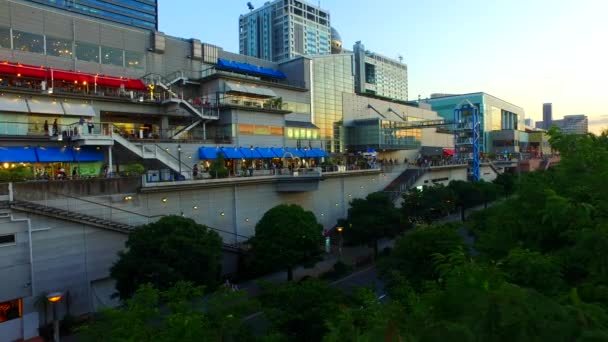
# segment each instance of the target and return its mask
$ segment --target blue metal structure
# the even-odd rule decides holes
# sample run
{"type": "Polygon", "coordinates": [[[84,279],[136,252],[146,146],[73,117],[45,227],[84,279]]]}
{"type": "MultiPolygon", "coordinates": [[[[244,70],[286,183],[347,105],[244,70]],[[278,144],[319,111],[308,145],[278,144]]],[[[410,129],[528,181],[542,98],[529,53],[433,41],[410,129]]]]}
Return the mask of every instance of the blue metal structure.
{"type": "Polygon", "coordinates": [[[460,160],[466,160],[469,164],[469,170],[468,174],[471,181],[476,181],[480,180],[480,129],[481,123],[479,113],[479,109],[468,100],[464,100],[454,108],[454,135],[455,157],[460,160]]]}

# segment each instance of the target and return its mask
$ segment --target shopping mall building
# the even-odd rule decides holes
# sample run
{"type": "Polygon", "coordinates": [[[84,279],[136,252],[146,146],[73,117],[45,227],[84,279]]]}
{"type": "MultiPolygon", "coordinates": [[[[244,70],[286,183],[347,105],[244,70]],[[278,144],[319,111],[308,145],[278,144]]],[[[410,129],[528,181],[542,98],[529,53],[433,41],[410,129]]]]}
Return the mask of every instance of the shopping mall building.
{"type": "MultiPolygon", "coordinates": [[[[48,293],[59,291],[69,298],[69,314],[80,315],[114,303],[112,296],[114,289],[108,271],[125,242],[128,230],[167,215],[183,215],[217,230],[225,241],[224,272],[234,272],[242,242],[253,235],[256,222],[267,210],[281,203],[296,203],[313,212],[326,229],[331,229],[339,218],[345,217],[350,200],[390,188],[397,191],[416,184],[403,176],[407,161],[419,159],[422,150],[450,151],[454,136],[441,127],[416,124],[443,119],[428,107],[356,94],[352,52],[293,58],[280,63],[232,53],[199,40],[172,37],[157,31],[157,1],[145,0],[111,1],[30,1],[0,0],[0,168],[7,172],[25,167],[31,171],[36,180],[0,185],[0,323],[0,337],[10,340],[35,336],[51,312],[38,305],[48,293]],[[210,167],[222,159],[229,177],[215,179],[210,167]],[[133,176],[133,163],[144,165],[144,176],[133,176]]],[[[428,184],[466,178],[466,166],[444,165],[417,180],[428,184]]],[[[56,305],[60,316],[68,312],[65,300],[56,305]]]]}

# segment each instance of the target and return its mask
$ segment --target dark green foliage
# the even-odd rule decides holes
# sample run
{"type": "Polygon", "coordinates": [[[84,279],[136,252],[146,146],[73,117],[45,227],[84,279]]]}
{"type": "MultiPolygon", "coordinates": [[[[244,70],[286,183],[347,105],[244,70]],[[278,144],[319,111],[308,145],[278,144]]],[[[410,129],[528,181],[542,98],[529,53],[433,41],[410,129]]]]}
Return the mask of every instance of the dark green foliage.
{"type": "Polygon", "coordinates": [[[437,274],[433,265],[432,256],[435,253],[447,253],[458,247],[463,245],[462,237],[458,234],[456,227],[451,225],[438,225],[432,226],[420,227],[403,236],[397,240],[388,261],[383,266],[382,272],[392,280],[396,276],[401,276],[406,279],[416,288],[422,288],[425,282],[436,279],[437,274]]]}
{"type": "Polygon", "coordinates": [[[404,201],[402,205],[402,210],[404,221],[410,224],[424,223],[429,224],[448,215],[455,207],[455,196],[452,190],[440,184],[429,187],[425,187],[421,190],[415,188],[403,195],[404,201]]]}
{"type": "Polygon", "coordinates": [[[267,211],[255,227],[256,235],[251,240],[252,249],[255,256],[255,261],[258,269],[262,271],[272,271],[280,269],[287,269],[289,281],[292,277],[292,270],[297,265],[315,260],[320,254],[323,240],[322,233],[323,227],[318,223],[316,218],[312,212],[308,211],[297,205],[287,205],[283,204],[275,207],[267,211]]]}
{"type": "Polygon", "coordinates": [[[111,275],[116,281],[116,289],[122,299],[129,298],[139,286],[148,283],[161,290],[169,288],[178,281],[190,281],[197,285],[205,285],[212,288],[217,284],[220,273],[222,240],[217,233],[190,219],[177,216],[167,216],[156,222],[143,226],[130,233],[126,245],[127,249],[119,253],[119,260],[110,268],[111,275]]]}
{"type": "Polygon", "coordinates": [[[337,316],[341,309],[347,302],[347,298],[340,290],[330,287],[325,283],[317,280],[307,280],[298,283],[290,282],[280,285],[266,285],[261,300],[265,314],[277,331],[286,336],[289,341],[320,341],[327,330],[326,322],[332,321],[337,316]]]}
{"type": "Polygon", "coordinates": [[[31,169],[27,167],[23,166],[16,166],[15,168],[7,169],[0,168],[0,182],[15,182],[29,180],[34,178],[34,176],[31,169]]]}
{"type": "Polygon", "coordinates": [[[246,294],[239,292],[231,292],[221,291],[211,295],[205,305],[202,301],[203,287],[194,287],[191,283],[179,282],[165,291],[160,291],[148,284],[140,287],[131,299],[127,300],[125,307],[118,309],[104,309],[98,314],[93,322],[80,329],[79,340],[88,341],[157,341],[161,342],[184,341],[241,341],[250,339],[250,335],[243,324],[243,317],[255,310],[256,304],[247,298],[246,294]]]}
{"type": "Polygon", "coordinates": [[[347,242],[355,245],[372,244],[374,248],[375,255],[377,256],[378,240],[384,237],[394,236],[401,231],[400,224],[400,212],[395,208],[390,196],[382,192],[377,192],[368,195],[365,199],[355,199],[351,201],[351,206],[348,211],[348,216],[344,232],[344,237],[347,242]]]}
{"type": "Polygon", "coordinates": [[[225,159],[223,153],[219,152],[218,151],[216,160],[213,161],[209,169],[209,173],[212,178],[224,178],[228,177],[229,173],[229,171],[225,166],[225,159]]]}

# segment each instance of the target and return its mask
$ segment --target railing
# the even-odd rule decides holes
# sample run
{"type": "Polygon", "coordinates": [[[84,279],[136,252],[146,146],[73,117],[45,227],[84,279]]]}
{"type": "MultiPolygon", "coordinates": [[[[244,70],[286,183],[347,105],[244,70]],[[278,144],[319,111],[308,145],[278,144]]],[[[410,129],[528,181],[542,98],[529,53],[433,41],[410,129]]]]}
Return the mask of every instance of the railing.
{"type": "Polygon", "coordinates": [[[201,78],[204,78],[216,75],[221,75],[229,77],[233,77],[243,79],[260,82],[269,83],[294,87],[306,89],[306,82],[301,81],[286,79],[281,80],[277,79],[262,79],[261,77],[233,72],[225,70],[221,70],[214,67],[212,67],[201,71],[201,78]]]}
{"type": "Polygon", "coordinates": [[[219,106],[235,106],[245,108],[249,108],[261,110],[270,110],[285,111],[289,111],[287,103],[273,103],[273,101],[268,101],[240,98],[241,97],[225,96],[219,98],[218,103],[219,106]]]}
{"type": "MultiPolygon", "coordinates": [[[[51,192],[45,192],[45,199],[42,201],[25,201],[48,208],[64,210],[71,213],[80,214],[105,220],[111,222],[126,224],[133,227],[136,227],[154,222],[167,215],[146,215],[130,210],[120,208],[107,204],[63,194],[51,192]],[[50,194],[52,198],[47,197],[50,194]]],[[[208,228],[231,237],[246,239],[252,238],[250,236],[245,236],[228,231],[212,227],[207,226],[208,228]]],[[[132,195],[125,194],[121,199],[124,204],[134,200],[132,195]]],[[[224,247],[237,248],[235,244],[224,243],[224,247]]]]}

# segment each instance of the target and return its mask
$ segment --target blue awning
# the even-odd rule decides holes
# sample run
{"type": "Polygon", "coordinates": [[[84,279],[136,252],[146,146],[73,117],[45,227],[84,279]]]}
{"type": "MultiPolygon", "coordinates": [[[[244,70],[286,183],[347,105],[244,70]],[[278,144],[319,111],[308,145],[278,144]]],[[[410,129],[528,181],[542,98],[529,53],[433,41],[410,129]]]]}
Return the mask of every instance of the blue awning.
{"type": "Polygon", "coordinates": [[[73,150],[73,157],[76,162],[96,162],[105,160],[103,151],[100,149],[98,150],[94,148],[82,148],[79,150],[73,150]]]}
{"type": "Polygon", "coordinates": [[[238,149],[234,147],[223,147],[221,148],[224,153],[225,157],[228,159],[243,159],[244,157],[238,149]]]}
{"type": "Polygon", "coordinates": [[[300,150],[304,153],[305,158],[318,158],[323,157],[323,155],[319,153],[318,149],[302,149],[304,150],[300,150]]]}
{"type": "Polygon", "coordinates": [[[239,148],[240,153],[246,158],[244,159],[261,159],[262,157],[256,149],[252,148],[240,147],[242,148],[239,148]]]}
{"type": "Polygon", "coordinates": [[[272,150],[272,152],[279,158],[283,158],[284,154],[285,154],[285,150],[282,148],[274,147],[270,149],[272,150]]]}
{"type": "Polygon", "coordinates": [[[221,68],[236,71],[244,72],[249,74],[275,78],[280,79],[285,79],[286,75],[282,72],[277,70],[262,67],[246,63],[237,62],[224,59],[218,58],[217,66],[221,68]]]}
{"type": "Polygon", "coordinates": [[[217,154],[219,153],[223,153],[221,149],[217,147],[202,147],[200,148],[199,149],[199,159],[204,160],[208,160],[217,159],[217,154]]]}
{"type": "Polygon", "coordinates": [[[277,158],[277,156],[273,151],[271,148],[262,147],[258,147],[256,148],[257,152],[261,155],[261,158],[268,159],[277,158]]]}
{"type": "Polygon", "coordinates": [[[325,151],[319,148],[312,148],[311,150],[315,152],[318,156],[319,157],[329,157],[330,155],[325,151]]]}
{"type": "Polygon", "coordinates": [[[36,154],[34,148],[24,147],[0,147],[0,163],[33,163],[37,162],[36,154]]]}
{"type": "Polygon", "coordinates": [[[38,161],[43,163],[48,162],[74,162],[74,158],[72,153],[72,149],[68,148],[54,147],[40,147],[35,149],[37,157],[38,157],[38,161]]]}
{"type": "Polygon", "coordinates": [[[304,158],[305,156],[303,152],[296,148],[288,147],[286,147],[285,150],[287,152],[289,152],[294,155],[292,156],[295,157],[304,158]]]}

